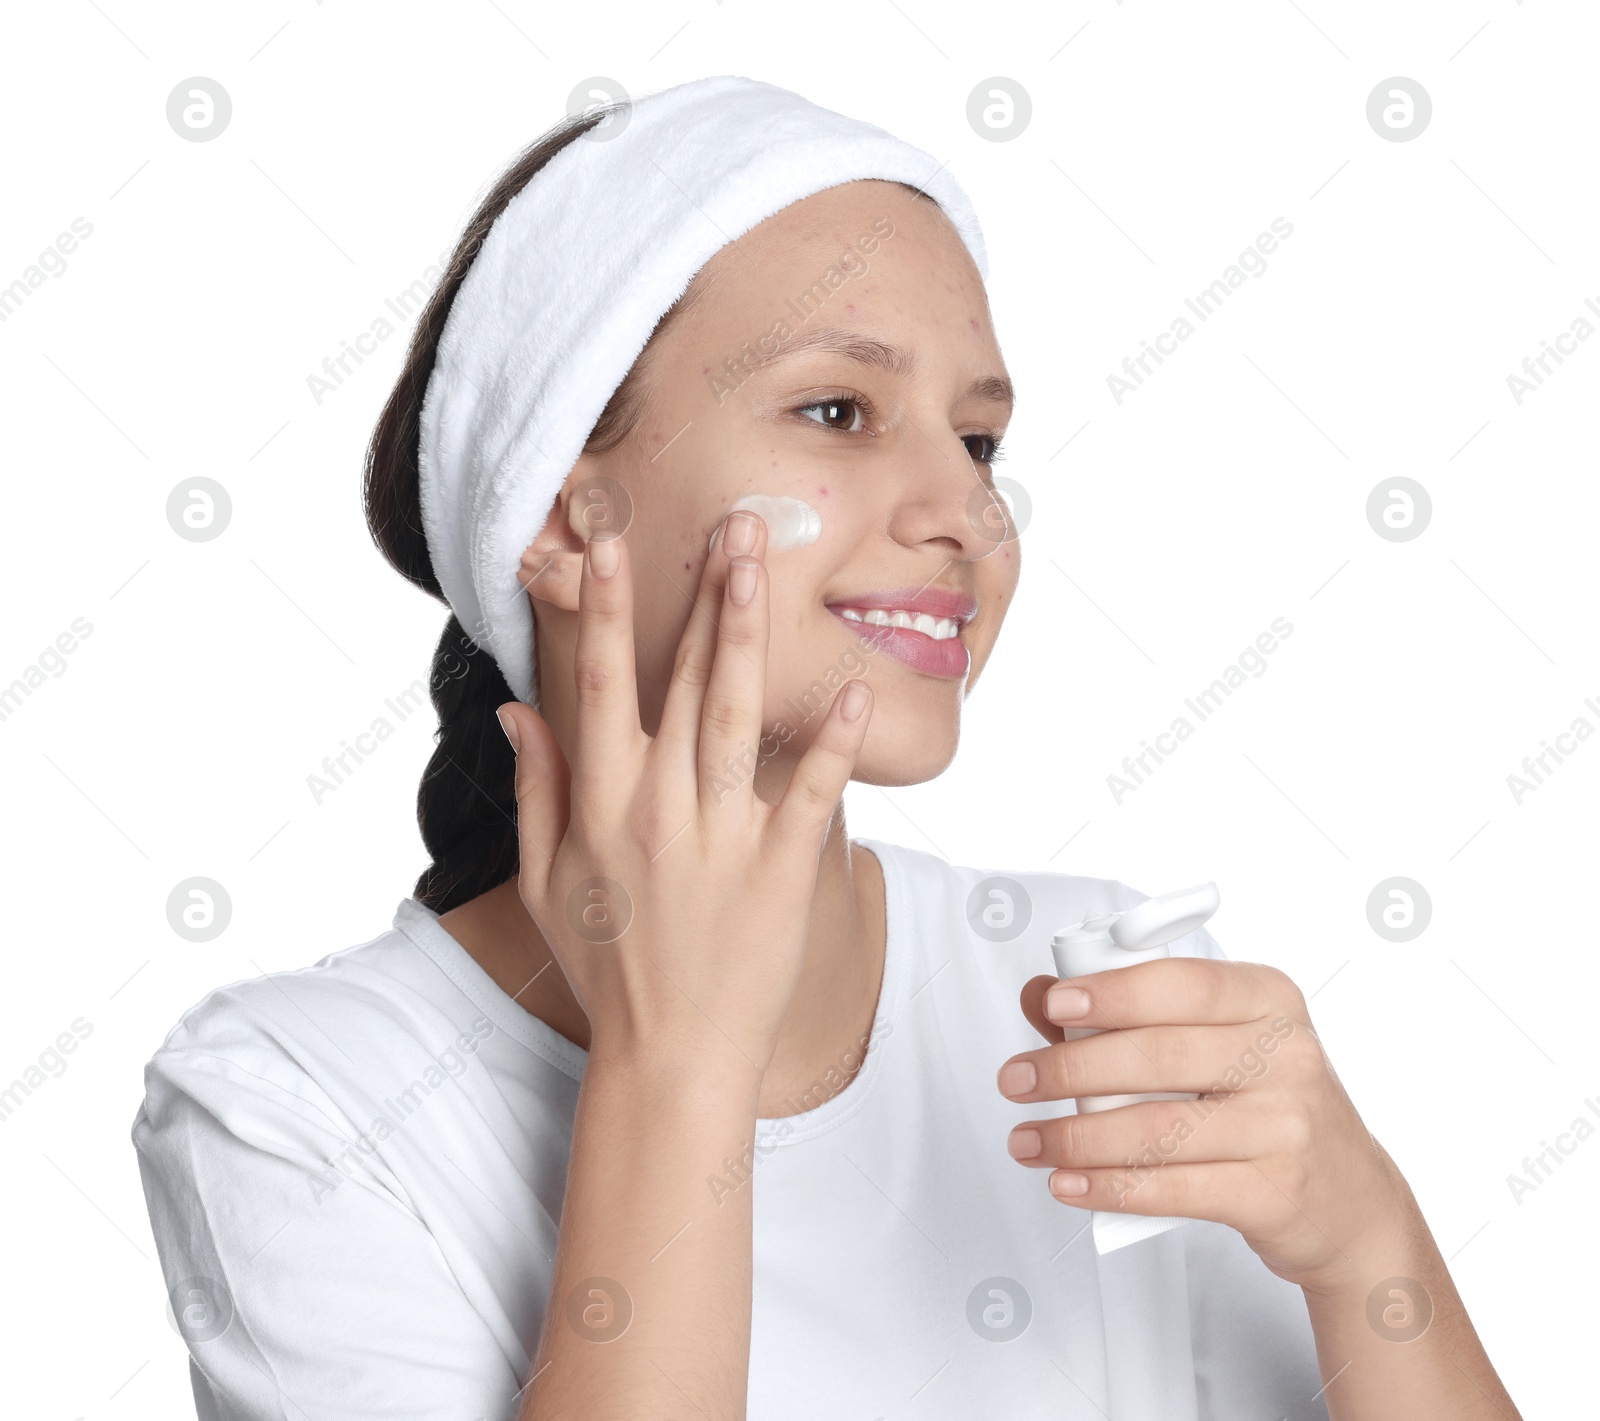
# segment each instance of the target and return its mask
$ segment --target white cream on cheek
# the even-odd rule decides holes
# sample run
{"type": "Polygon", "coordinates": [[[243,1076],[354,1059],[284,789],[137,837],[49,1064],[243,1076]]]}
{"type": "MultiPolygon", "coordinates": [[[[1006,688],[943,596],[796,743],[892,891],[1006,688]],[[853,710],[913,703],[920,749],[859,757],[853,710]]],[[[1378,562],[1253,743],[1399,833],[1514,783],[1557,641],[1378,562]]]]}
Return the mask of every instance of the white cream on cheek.
{"type": "MultiPolygon", "coordinates": [[[[802,500],[787,496],[749,494],[735,501],[727,511],[748,510],[759,515],[768,526],[768,552],[787,551],[806,546],[816,541],[822,530],[822,520],[817,510],[802,500]]],[[[713,533],[708,546],[714,546],[721,524],[713,533]]]]}

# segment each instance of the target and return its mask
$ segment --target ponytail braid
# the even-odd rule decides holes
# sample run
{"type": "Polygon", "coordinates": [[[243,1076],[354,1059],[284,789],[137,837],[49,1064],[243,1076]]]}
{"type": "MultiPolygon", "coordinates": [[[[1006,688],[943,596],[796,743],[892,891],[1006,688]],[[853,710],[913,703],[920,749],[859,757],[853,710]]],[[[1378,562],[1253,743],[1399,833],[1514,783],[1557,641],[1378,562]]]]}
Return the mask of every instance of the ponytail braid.
{"type": "MultiPolygon", "coordinates": [[[[514,790],[514,757],[494,713],[497,706],[515,698],[493,658],[475,642],[452,613],[433,655],[429,686],[439,723],[436,744],[417,791],[418,822],[431,862],[417,880],[413,896],[436,912],[444,913],[515,877],[519,863],[514,790]]],[[[421,406],[452,301],[497,216],[554,155],[623,104],[568,117],[524,150],[497,180],[464,229],[446,271],[421,314],[396,384],[383,408],[366,451],[362,498],[369,530],[385,559],[413,584],[446,603],[428,555],[421,510],[418,454],[421,406]]],[[[615,446],[632,431],[642,410],[638,361],[599,418],[586,449],[598,453],[615,446]]]]}

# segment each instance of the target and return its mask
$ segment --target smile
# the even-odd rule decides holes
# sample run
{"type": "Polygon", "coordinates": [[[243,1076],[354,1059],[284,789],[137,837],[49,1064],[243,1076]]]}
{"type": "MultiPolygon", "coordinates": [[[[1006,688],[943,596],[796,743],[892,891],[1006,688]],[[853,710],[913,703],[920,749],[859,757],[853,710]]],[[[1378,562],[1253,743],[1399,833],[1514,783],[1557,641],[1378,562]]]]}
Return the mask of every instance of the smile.
{"type": "Polygon", "coordinates": [[[845,620],[904,629],[913,629],[935,640],[948,640],[958,636],[960,624],[955,618],[937,618],[925,613],[912,613],[898,609],[891,611],[880,608],[859,609],[848,607],[832,608],[845,620]]]}
{"type": "Polygon", "coordinates": [[[827,604],[829,610],[875,651],[881,651],[914,670],[939,679],[962,679],[968,674],[971,656],[959,633],[978,611],[975,597],[946,589],[902,588],[851,597],[827,604]]]}

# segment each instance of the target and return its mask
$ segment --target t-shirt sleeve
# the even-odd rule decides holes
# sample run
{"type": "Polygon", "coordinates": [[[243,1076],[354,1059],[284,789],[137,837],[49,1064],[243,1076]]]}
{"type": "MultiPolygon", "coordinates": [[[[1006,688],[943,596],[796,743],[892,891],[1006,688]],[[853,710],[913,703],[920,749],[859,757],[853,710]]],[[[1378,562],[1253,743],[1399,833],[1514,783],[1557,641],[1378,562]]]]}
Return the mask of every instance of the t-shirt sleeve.
{"type": "Polygon", "coordinates": [[[199,1421],[393,1421],[512,1421],[520,1384],[503,1349],[461,1289],[433,1235],[380,1162],[343,1175],[329,1165],[358,1133],[286,1050],[269,1041],[228,1040],[225,1055],[179,1026],[145,1069],[146,1095],[133,1124],[132,1137],[169,1300],[191,1358],[190,1371],[199,1421]]]}

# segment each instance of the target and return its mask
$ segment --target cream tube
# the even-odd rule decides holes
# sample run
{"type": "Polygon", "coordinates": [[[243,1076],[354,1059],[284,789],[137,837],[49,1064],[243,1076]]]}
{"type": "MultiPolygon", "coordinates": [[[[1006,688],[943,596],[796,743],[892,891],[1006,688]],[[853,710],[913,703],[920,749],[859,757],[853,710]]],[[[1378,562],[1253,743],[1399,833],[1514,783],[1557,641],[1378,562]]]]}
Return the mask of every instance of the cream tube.
{"type": "MultiPolygon", "coordinates": [[[[804,547],[816,541],[822,530],[821,517],[817,510],[800,499],[782,495],[749,494],[735,501],[727,511],[749,510],[757,514],[766,522],[768,530],[767,552],[779,552],[804,547]]],[[[708,549],[714,546],[721,523],[708,541],[708,549]]]]}
{"type": "MultiPolygon", "coordinates": [[[[1215,883],[1210,883],[1149,899],[1124,913],[1089,913],[1079,925],[1056,932],[1051,941],[1058,977],[1073,978],[1171,955],[1167,944],[1202,925],[1216,910],[1220,899],[1215,883]]],[[[1123,1246],[1156,1235],[1187,1222],[1185,1217],[1162,1217],[1095,1210],[1092,1214],[1092,1232],[1097,1252],[1102,1255],[1123,1246]]],[[[1166,1092],[1076,1099],[1078,1113],[1091,1113],[1149,1100],[1196,1100],[1194,1093],[1166,1092]]],[[[1098,1034],[1098,1028],[1064,1028],[1064,1039],[1074,1040],[1098,1034]]]]}

